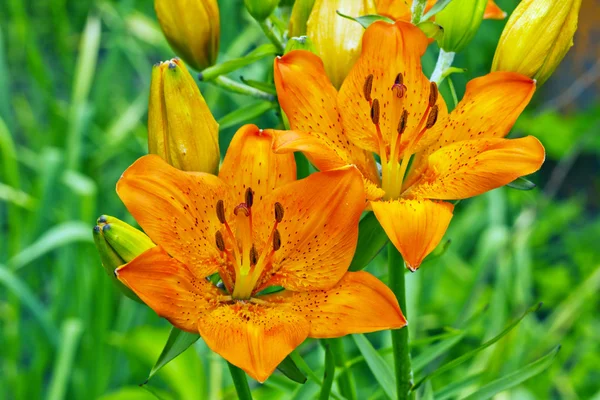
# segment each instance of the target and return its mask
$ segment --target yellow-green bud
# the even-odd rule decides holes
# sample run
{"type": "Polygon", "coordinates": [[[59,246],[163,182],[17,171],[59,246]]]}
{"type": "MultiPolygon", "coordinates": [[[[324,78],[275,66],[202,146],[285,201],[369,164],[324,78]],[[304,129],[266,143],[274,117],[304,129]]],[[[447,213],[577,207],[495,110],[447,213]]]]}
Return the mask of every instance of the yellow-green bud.
{"type": "Polygon", "coordinates": [[[155,10],[162,30],[170,45],[177,55],[193,68],[197,70],[201,70],[214,64],[217,58],[219,47],[220,26],[218,5],[216,0],[155,0],[155,10]]]}
{"type": "Polygon", "coordinates": [[[127,263],[155,245],[145,234],[122,221],[117,218],[103,215],[97,220],[97,224],[93,230],[93,238],[101,260],[103,268],[113,283],[123,294],[132,299],[141,303],[142,302],[137,295],[117,279],[114,273],[115,269],[127,263]]]}
{"type": "Polygon", "coordinates": [[[250,15],[258,21],[263,21],[268,18],[278,5],[280,0],[244,0],[244,3],[250,15]]]}
{"type": "Polygon", "coordinates": [[[299,37],[307,34],[307,22],[314,5],[315,0],[296,0],[294,3],[291,14],[289,24],[289,37],[299,37]]]}
{"type": "Polygon", "coordinates": [[[435,22],[443,28],[443,35],[438,41],[439,47],[448,52],[459,52],[465,48],[473,38],[477,32],[483,19],[488,0],[453,0],[441,11],[435,15],[435,22]]]}
{"type": "Polygon", "coordinates": [[[171,165],[181,170],[212,173],[216,172],[220,159],[218,136],[218,125],[211,113],[195,81],[181,60],[173,59],[168,61],[159,63],[153,67],[149,101],[148,122],[148,136],[149,152],[160,156],[171,165]]]}
{"type": "Polygon", "coordinates": [[[504,29],[495,54],[492,66],[492,71],[502,71],[517,72],[537,80],[539,86],[548,79],[560,63],[573,43],[573,37],[577,28],[578,16],[582,0],[522,0],[510,17],[504,29]]]}

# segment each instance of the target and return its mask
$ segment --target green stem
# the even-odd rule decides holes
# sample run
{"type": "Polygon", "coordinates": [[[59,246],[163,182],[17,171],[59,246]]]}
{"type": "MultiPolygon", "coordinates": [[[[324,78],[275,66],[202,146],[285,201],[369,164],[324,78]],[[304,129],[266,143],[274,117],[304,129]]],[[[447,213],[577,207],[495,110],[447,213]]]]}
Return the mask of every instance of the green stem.
{"type": "Polygon", "coordinates": [[[278,37],[277,37],[273,31],[273,26],[271,22],[267,20],[263,21],[260,21],[259,24],[264,33],[269,40],[274,44],[277,49],[279,53],[283,54],[284,52],[284,47],[282,43],[278,37]]]}
{"type": "Polygon", "coordinates": [[[415,25],[416,25],[421,22],[421,19],[425,9],[427,2],[427,0],[413,0],[411,10],[411,23],[415,25]]]}
{"type": "Polygon", "coordinates": [[[236,81],[224,76],[219,76],[209,81],[209,82],[226,90],[236,93],[251,96],[253,97],[270,101],[274,101],[276,97],[271,94],[265,92],[247,85],[236,81]]]}
{"type": "MultiPolygon", "coordinates": [[[[346,399],[353,400],[357,399],[356,387],[354,377],[352,374],[352,369],[346,369],[337,376],[338,385],[341,393],[346,399]]],[[[334,356],[335,366],[338,368],[344,368],[346,363],[346,354],[342,337],[338,338],[326,340],[329,345],[334,356]]]]}
{"type": "MultiPolygon", "coordinates": [[[[408,328],[405,327],[398,330],[391,330],[394,363],[395,367],[397,396],[399,400],[409,399],[409,392],[413,382],[408,336],[408,328]]],[[[389,285],[391,289],[397,297],[400,307],[405,317],[407,318],[405,284],[405,267],[402,257],[391,242],[388,245],[388,251],[389,285]]]]}
{"type": "Polygon", "coordinates": [[[453,82],[449,76],[448,77],[448,84],[450,89],[454,104],[454,107],[456,107],[458,102],[458,100],[455,88],[453,82]]]}
{"type": "Polygon", "coordinates": [[[440,49],[437,62],[434,70],[431,76],[430,81],[437,83],[439,86],[445,77],[444,73],[450,68],[453,62],[455,56],[455,52],[447,52],[442,49],[440,49]]]}
{"type": "Polygon", "coordinates": [[[228,365],[232,379],[234,383],[239,400],[252,400],[252,395],[248,383],[246,375],[244,371],[228,362],[228,365]]]}

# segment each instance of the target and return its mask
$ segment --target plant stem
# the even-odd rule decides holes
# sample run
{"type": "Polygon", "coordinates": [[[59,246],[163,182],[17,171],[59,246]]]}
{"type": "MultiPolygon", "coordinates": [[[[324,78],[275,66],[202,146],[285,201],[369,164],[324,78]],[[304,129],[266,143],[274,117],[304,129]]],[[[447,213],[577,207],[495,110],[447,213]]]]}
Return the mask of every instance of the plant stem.
{"type": "Polygon", "coordinates": [[[411,24],[412,22],[415,26],[416,25],[421,22],[421,18],[425,9],[427,2],[427,0],[413,0],[411,10],[411,24]]]}
{"type": "MultiPolygon", "coordinates": [[[[356,387],[351,368],[346,370],[339,374],[337,378],[340,392],[346,399],[351,400],[357,399],[356,387]]],[[[336,368],[344,368],[346,363],[345,351],[342,337],[338,338],[327,340],[333,354],[336,368]]]]}
{"type": "Polygon", "coordinates": [[[455,52],[447,52],[442,49],[440,49],[437,62],[434,70],[431,76],[430,81],[437,83],[439,86],[445,77],[444,73],[445,73],[447,69],[451,67],[455,56],[455,52]]]}
{"type": "MultiPolygon", "coordinates": [[[[405,327],[398,330],[391,330],[396,381],[397,396],[399,400],[409,399],[409,391],[413,382],[408,337],[408,328],[405,327]]],[[[407,317],[406,305],[404,261],[394,245],[390,242],[388,245],[388,250],[389,286],[397,298],[401,309],[405,317],[407,317]]]]}
{"type": "Polygon", "coordinates": [[[261,28],[266,36],[276,47],[278,51],[282,54],[283,54],[284,50],[284,47],[282,43],[278,37],[277,37],[273,31],[273,26],[271,22],[267,20],[263,21],[260,21],[259,24],[261,28]]]}
{"type": "Polygon", "coordinates": [[[219,76],[214,79],[209,81],[209,82],[226,90],[236,93],[251,96],[253,97],[270,101],[275,101],[275,96],[265,92],[242,83],[236,81],[224,76],[219,76]]]}
{"type": "Polygon", "coordinates": [[[228,362],[227,362],[230,372],[233,381],[235,386],[238,397],[241,400],[252,400],[252,397],[245,372],[244,371],[228,362]]]}

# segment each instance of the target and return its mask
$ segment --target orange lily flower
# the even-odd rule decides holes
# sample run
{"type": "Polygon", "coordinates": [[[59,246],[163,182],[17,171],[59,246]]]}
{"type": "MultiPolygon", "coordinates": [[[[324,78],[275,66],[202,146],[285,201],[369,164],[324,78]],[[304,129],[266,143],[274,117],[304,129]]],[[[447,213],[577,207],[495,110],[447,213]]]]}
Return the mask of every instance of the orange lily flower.
{"type": "Polygon", "coordinates": [[[375,277],[365,272],[346,272],[356,249],[359,218],[366,202],[360,173],[352,166],[315,174],[296,182],[296,167],[292,153],[279,155],[272,152],[272,136],[254,125],[241,127],[232,140],[218,177],[200,172],[186,172],[173,168],[156,155],[143,156],[125,171],[117,186],[119,196],[156,246],[115,271],[119,280],[136,293],[141,300],[179,329],[200,334],[210,348],[263,383],[286,356],[307,338],[325,338],[404,327],[406,321],[391,290],[375,277]],[[206,277],[219,273],[224,289],[214,285],[206,277]],[[281,285],[285,290],[263,295],[263,289],[281,285]]]}
{"type": "Polygon", "coordinates": [[[544,148],[536,138],[504,139],[516,119],[528,103],[535,90],[535,81],[517,73],[497,72],[475,79],[468,83],[465,96],[450,114],[435,85],[423,75],[420,60],[428,44],[426,36],[415,26],[401,21],[391,24],[378,20],[364,32],[361,55],[338,92],[329,82],[320,59],[307,51],[295,51],[275,60],[275,80],[278,97],[293,131],[275,131],[274,150],[280,153],[302,151],[316,167],[323,171],[353,163],[362,171],[371,207],[384,230],[402,255],[409,269],[416,270],[427,255],[440,243],[452,217],[454,204],[444,201],[468,198],[507,184],[521,176],[531,174],[539,169],[545,158],[544,148]],[[381,185],[378,176],[373,178],[371,153],[377,153],[381,161],[381,185]]]}
{"type": "MultiPolygon", "coordinates": [[[[383,15],[395,21],[398,20],[410,22],[411,20],[411,7],[412,1],[406,0],[376,0],[376,7],[378,14],[383,15]]],[[[484,19],[492,19],[501,20],[506,17],[506,13],[492,0],[488,0],[484,14],[484,19]]],[[[425,10],[425,13],[429,11],[437,2],[439,0],[428,0],[425,10]]]]}

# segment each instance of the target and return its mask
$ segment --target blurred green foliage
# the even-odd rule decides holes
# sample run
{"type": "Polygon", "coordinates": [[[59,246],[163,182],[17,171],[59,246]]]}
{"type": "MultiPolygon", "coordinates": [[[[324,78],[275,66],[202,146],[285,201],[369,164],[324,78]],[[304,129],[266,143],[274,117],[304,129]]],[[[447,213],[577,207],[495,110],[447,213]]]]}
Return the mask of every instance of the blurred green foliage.
{"type": "MultiPolygon", "coordinates": [[[[141,387],[168,337],[168,324],[146,308],[120,295],[107,278],[92,243],[92,227],[97,216],[106,212],[133,223],[115,194],[114,186],[123,170],[146,151],[146,113],[151,64],[174,56],[160,33],[150,1],[7,0],[0,3],[0,397],[10,399],[64,398],[139,399],[236,398],[224,361],[208,350],[201,340],[160,371],[147,385],[141,387]]],[[[599,107],[593,82],[579,95],[565,98],[565,91],[555,91],[552,80],[564,80],[576,85],[577,76],[559,71],[546,87],[542,88],[515,127],[513,135],[534,134],[546,145],[548,159],[541,172],[531,178],[539,187],[529,193],[505,188],[460,203],[446,238],[452,242],[445,253],[408,276],[408,311],[416,380],[492,338],[534,303],[544,302],[542,309],[531,315],[498,342],[457,367],[425,382],[420,393],[425,398],[463,398],[485,383],[513,372],[548,353],[560,343],[563,347],[549,370],[508,391],[509,398],[528,399],[548,398],[581,399],[598,398],[600,351],[599,341],[600,239],[600,170],[599,107]],[[578,108],[581,94],[592,107],[578,108]]],[[[270,104],[226,91],[201,82],[200,87],[216,118],[223,123],[220,140],[223,153],[241,121],[236,109],[261,107],[249,122],[265,127],[277,127],[280,119],[270,104]]],[[[268,41],[239,1],[221,1],[222,41],[219,63],[242,56],[268,41]]],[[[323,378],[326,349],[309,340],[298,350],[312,371],[306,384],[298,385],[277,372],[263,386],[252,383],[254,398],[313,398],[321,390],[312,377],[323,378]]],[[[451,77],[460,97],[468,80],[487,72],[504,22],[485,20],[473,43],[454,62],[468,72],[451,77]]],[[[356,379],[359,398],[385,398],[385,393],[352,339],[345,338],[346,357],[356,379]]],[[[229,74],[229,78],[268,81],[272,75],[270,57],[229,74]]],[[[366,335],[384,361],[391,365],[389,333],[366,335]]],[[[367,268],[385,280],[383,252],[367,268]]],[[[432,45],[423,59],[429,73],[434,67],[437,49],[432,45]]],[[[509,13],[516,1],[498,1],[509,13]]],[[[441,91],[450,104],[448,86],[443,84],[441,91]]]]}

